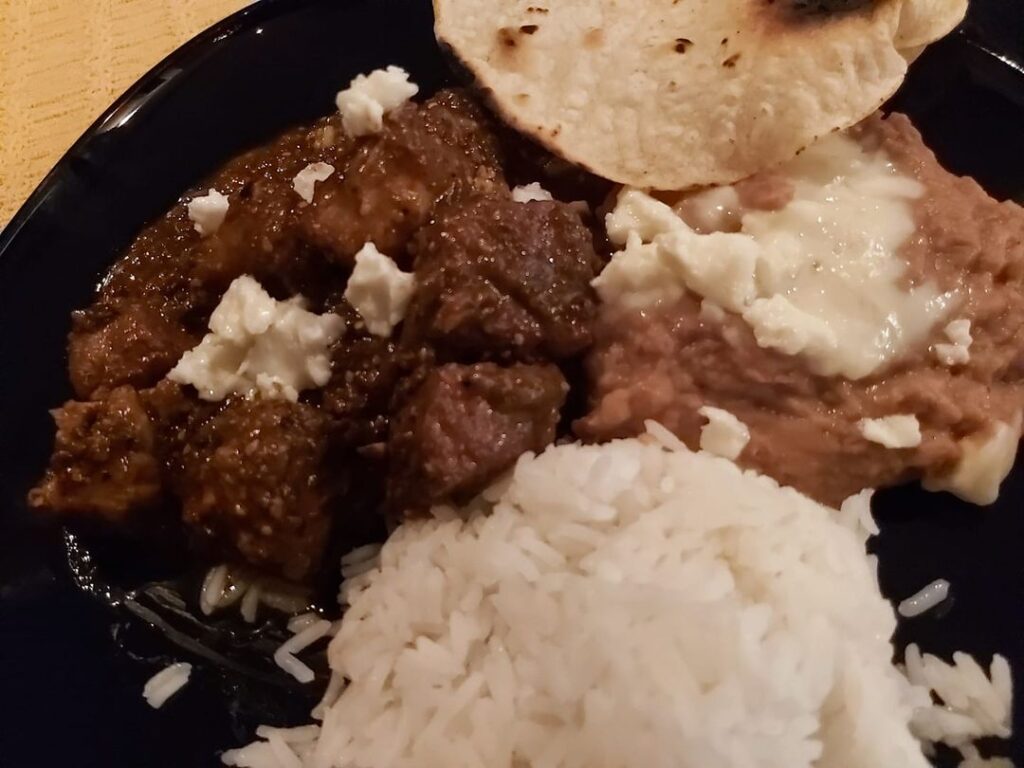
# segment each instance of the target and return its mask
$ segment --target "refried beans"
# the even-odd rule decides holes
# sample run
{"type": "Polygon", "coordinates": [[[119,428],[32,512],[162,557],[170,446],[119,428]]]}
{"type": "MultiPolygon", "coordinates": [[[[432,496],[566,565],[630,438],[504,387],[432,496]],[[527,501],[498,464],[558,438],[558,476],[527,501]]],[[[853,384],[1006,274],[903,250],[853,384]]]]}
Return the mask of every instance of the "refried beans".
{"type": "MultiPolygon", "coordinates": [[[[943,322],[937,322],[928,343],[903,355],[887,367],[859,380],[814,374],[803,358],[759,346],[751,328],[738,314],[701,312],[700,298],[688,294],[675,303],[641,309],[605,304],[595,327],[595,344],[588,356],[591,411],[574,425],[579,436],[594,441],[641,434],[645,420],[656,419],[696,450],[705,420],[697,411],[706,404],[729,411],[748,426],[751,439],[736,461],[834,506],[863,488],[888,486],[919,478],[931,478],[935,486],[954,472],[963,458],[965,444],[978,444],[1002,424],[1017,424],[1024,401],[1024,292],[1024,210],[1012,202],[995,202],[972,180],[945,172],[905,115],[875,116],[850,132],[862,145],[883,148],[900,172],[918,180],[927,191],[912,203],[916,232],[898,253],[909,264],[904,279],[912,286],[929,280],[942,292],[957,290],[960,298],[950,318],[970,320],[972,341],[966,364],[946,365],[935,354],[934,345],[946,342],[943,322]],[[914,448],[893,449],[868,440],[860,431],[860,420],[912,413],[920,424],[922,442],[914,448]]],[[[763,180],[733,197],[749,207],[777,208],[786,204],[789,194],[786,179],[767,174],[763,180]]]]}

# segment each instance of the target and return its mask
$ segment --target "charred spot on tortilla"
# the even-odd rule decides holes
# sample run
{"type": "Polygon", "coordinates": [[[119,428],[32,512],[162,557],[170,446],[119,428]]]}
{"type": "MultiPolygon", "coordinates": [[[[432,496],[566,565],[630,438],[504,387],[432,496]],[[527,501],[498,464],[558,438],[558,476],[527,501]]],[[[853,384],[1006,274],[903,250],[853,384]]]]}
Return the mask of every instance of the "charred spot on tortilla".
{"type": "Polygon", "coordinates": [[[520,26],[519,31],[524,34],[531,35],[537,32],[540,26],[536,24],[528,24],[520,26]]]}
{"type": "Polygon", "coordinates": [[[740,58],[741,54],[737,53],[730,56],[725,60],[723,61],[722,66],[728,68],[733,68],[736,64],[740,58]]]}
{"type": "Polygon", "coordinates": [[[499,45],[508,48],[515,48],[518,44],[518,36],[514,30],[508,27],[503,27],[497,30],[497,36],[499,45]]]}
{"type": "Polygon", "coordinates": [[[677,38],[674,47],[676,52],[680,53],[684,53],[693,45],[693,41],[689,39],[685,38],[677,38]]]}
{"type": "Polygon", "coordinates": [[[884,0],[785,0],[781,1],[773,0],[768,0],[766,4],[770,6],[784,21],[793,22],[825,21],[834,18],[838,18],[870,8],[884,4],[884,0]]]}

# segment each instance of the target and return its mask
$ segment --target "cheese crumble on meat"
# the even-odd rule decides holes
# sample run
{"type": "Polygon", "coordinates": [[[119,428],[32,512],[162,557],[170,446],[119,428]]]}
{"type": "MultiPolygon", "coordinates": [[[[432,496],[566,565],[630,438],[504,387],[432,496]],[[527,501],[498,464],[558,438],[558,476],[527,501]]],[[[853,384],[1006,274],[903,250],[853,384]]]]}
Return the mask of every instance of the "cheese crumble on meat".
{"type": "Polygon", "coordinates": [[[342,117],[342,123],[345,130],[349,135],[357,137],[379,132],[383,127],[383,116],[399,107],[418,93],[419,87],[410,81],[407,71],[395,66],[390,66],[385,69],[378,69],[367,75],[362,74],[353,79],[348,88],[339,92],[336,98],[336,105],[342,117]]]}
{"type": "Polygon", "coordinates": [[[704,451],[731,460],[737,459],[750,440],[750,433],[748,427],[731,413],[725,410],[713,407],[705,406],[699,409],[698,413],[709,421],[702,429],[700,436],[700,448],[704,451]]]}
{"type": "Polygon", "coordinates": [[[970,360],[970,354],[969,350],[973,340],[971,333],[971,321],[966,319],[960,319],[951,322],[944,328],[944,332],[950,343],[939,343],[934,346],[934,351],[939,361],[945,366],[966,365],[970,360]]]}
{"type": "Polygon", "coordinates": [[[624,190],[605,222],[610,240],[621,248],[593,284],[603,301],[638,308],[675,301],[686,290],[744,317],[760,346],[804,357],[815,373],[861,379],[872,374],[907,351],[921,345],[958,299],[956,291],[941,295],[930,282],[908,288],[903,280],[908,265],[897,254],[916,230],[912,203],[924,194],[921,183],[900,173],[882,150],[867,149],[848,135],[839,134],[823,139],[778,171],[792,187],[792,199],[777,210],[736,211],[738,196],[731,192],[703,192],[692,228],[672,207],[639,190],[624,190]]]}
{"type": "Polygon", "coordinates": [[[322,162],[316,162],[308,165],[293,178],[293,189],[305,202],[309,203],[313,201],[316,183],[327,180],[335,172],[335,168],[329,164],[322,162]]]}
{"type": "Polygon", "coordinates": [[[394,329],[404,318],[415,287],[413,275],[400,270],[396,263],[386,255],[380,253],[373,243],[367,243],[355,256],[355,266],[347,285],[345,297],[361,316],[371,334],[381,337],[389,337],[394,329]]]}
{"type": "Polygon", "coordinates": [[[552,201],[554,197],[537,182],[516,187],[512,189],[512,197],[514,201],[521,203],[526,203],[534,201],[552,201]]]}
{"type": "Polygon", "coordinates": [[[900,414],[874,419],[863,419],[858,423],[861,434],[868,440],[892,449],[912,448],[920,445],[922,439],[919,422],[916,416],[908,414],[900,414]]]}
{"type": "Polygon", "coordinates": [[[317,315],[306,310],[304,300],[300,295],[286,301],[275,301],[253,277],[243,276],[233,282],[212,314],[209,324],[210,331],[196,347],[185,353],[167,377],[173,381],[194,386],[203,400],[219,401],[231,394],[297,400],[300,391],[325,385],[332,376],[328,348],[341,334],[344,324],[341,317],[332,313],[317,315]]]}
{"type": "Polygon", "coordinates": [[[187,204],[188,217],[194,224],[195,230],[203,237],[211,235],[217,231],[223,223],[229,209],[229,199],[214,189],[209,189],[208,194],[203,196],[197,196],[187,204]]]}

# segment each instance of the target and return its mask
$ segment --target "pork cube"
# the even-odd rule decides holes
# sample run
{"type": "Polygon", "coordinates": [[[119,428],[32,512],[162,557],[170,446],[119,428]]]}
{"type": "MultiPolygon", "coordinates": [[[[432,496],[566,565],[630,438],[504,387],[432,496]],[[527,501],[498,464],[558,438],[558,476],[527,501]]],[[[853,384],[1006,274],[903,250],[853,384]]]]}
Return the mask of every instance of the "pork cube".
{"type": "Polygon", "coordinates": [[[69,337],[69,371],[72,384],[77,396],[85,400],[101,389],[122,386],[147,387],[156,384],[176,363],[182,354],[198,342],[198,338],[187,331],[182,324],[166,315],[154,306],[143,301],[119,302],[112,306],[99,305],[75,314],[72,332],[69,337]]]}
{"type": "Polygon", "coordinates": [[[387,508],[392,517],[420,512],[441,501],[465,502],[514,464],[523,452],[541,450],[554,440],[560,412],[569,388],[558,368],[551,365],[516,365],[504,368],[490,362],[467,366],[450,364],[434,369],[393,418],[389,446],[390,470],[387,508]]]}
{"type": "Polygon", "coordinates": [[[134,388],[125,386],[110,391],[103,399],[87,402],[69,402],[53,412],[57,433],[49,467],[40,485],[29,493],[31,507],[119,522],[126,519],[132,511],[157,502],[161,489],[160,463],[156,455],[156,433],[142,401],[134,388]]]}
{"type": "Polygon", "coordinates": [[[417,288],[406,317],[404,337],[434,344],[442,354],[457,360],[480,357],[529,361],[540,358],[559,359],[574,355],[589,346],[596,301],[591,282],[600,269],[591,234],[571,207],[559,202],[518,203],[506,198],[478,197],[440,207],[433,221],[419,233],[415,272],[417,288]]]}
{"type": "Polygon", "coordinates": [[[308,577],[319,564],[329,530],[328,504],[331,494],[322,472],[328,445],[328,419],[320,410],[310,405],[282,400],[239,400],[230,401],[220,412],[197,426],[192,432],[182,455],[182,477],[178,485],[182,498],[184,521],[228,557],[236,557],[262,570],[269,571],[299,582],[308,577]]]}
{"type": "Polygon", "coordinates": [[[490,117],[472,100],[458,91],[443,91],[421,105],[407,104],[388,117],[383,131],[363,142],[344,167],[316,187],[316,196],[300,219],[300,227],[309,243],[330,252],[336,260],[351,266],[355,255],[368,241],[403,265],[409,262],[404,253],[410,238],[427,219],[439,199],[469,190],[504,187],[497,140],[490,117]]]}
{"type": "Polygon", "coordinates": [[[346,300],[334,305],[334,311],[346,321],[345,331],[332,347],[332,377],[322,390],[322,406],[336,420],[340,437],[347,446],[357,448],[386,441],[393,397],[400,387],[405,388],[410,380],[417,380],[433,361],[430,350],[422,347],[408,348],[391,339],[370,334],[359,316],[346,300]]]}

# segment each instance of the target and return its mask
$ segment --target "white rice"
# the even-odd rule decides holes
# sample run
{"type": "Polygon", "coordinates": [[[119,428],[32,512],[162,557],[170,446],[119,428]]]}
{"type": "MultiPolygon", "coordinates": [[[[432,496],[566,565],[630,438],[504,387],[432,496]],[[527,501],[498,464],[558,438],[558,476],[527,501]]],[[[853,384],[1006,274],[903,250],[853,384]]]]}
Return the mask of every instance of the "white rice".
{"type": "Polygon", "coordinates": [[[880,531],[874,519],[871,508],[871,503],[874,493],[874,489],[866,489],[848,498],[842,503],[839,513],[839,519],[848,527],[858,532],[865,540],[871,536],[877,535],[880,531]]]}
{"type": "Polygon", "coordinates": [[[383,547],[379,544],[370,544],[355,549],[341,558],[341,571],[343,579],[350,579],[374,569],[378,565],[380,551],[383,547]]]}
{"type": "MultiPolygon", "coordinates": [[[[850,498],[839,513],[721,459],[691,452],[667,430],[650,423],[645,437],[598,446],[564,445],[521,459],[515,469],[464,510],[435,509],[433,518],[403,524],[382,549],[361,548],[344,557],[341,601],[349,606],[339,629],[313,615],[296,616],[288,626],[297,633],[274,657],[302,681],[313,674],[294,654],[336,629],[328,654],[333,676],[312,716],[323,725],[257,731],[262,740],[224,754],[225,764],[253,768],[611,768],[621,766],[728,768],[926,768],[922,747],[941,740],[964,753],[962,768],[1010,768],[1003,759],[983,760],[971,744],[978,737],[1009,735],[1012,695],[1009,665],[997,655],[987,675],[970,657],[956,653],[952,665],[908,647],[905,676],[891,664],[895,614],[878,590],[876,558],[865,555],[864,544],[878,530],[870,511],[870,490],[850,498]]],[[[926,604],[943,591],[931,589],[926,604]]]]}
{"type": "Polygon", "coordinates": [[[211,568],[206,574],[200,592],[200,607],[203,615],[210,615],[217,609],[225,605],[226,596],[225,589],[227,582],[228,567],[222,564],[211,568]]]}
{"type": "Polygon", "coordinates": [[[205,576],[199,597],[200,609],[204,615],[211,615],[215,612],[234,605],[240,602],[240,612],[244,620],[250,623],[255,622],[260,605],[285,613],[294,614],[308,607],[308,598],[293,588],[286,588],[278,582],[251,576],[241,569],[222,564],[210,569],[205,576]]]}
{"type": "Polygon", "coordinates": [[[959,748],[964,759],[960,764],[959,768],[1014,768],[1014,764],[1010,759],[1002,757],[988,758],[983,758],[975,747],[969,745],[959,748]]]}
{"type": "Polygon", "coordinates": [[[295,656],[331,632],[333,627],[331,622],[320,619],[309,624],[278,648],[274,655],[274,661],[285,671],[301,683],[313,682],[314,674],[310,668],[295,656]]]}
{"type": "MultiPolygon", "coordinates": [[[[927,690],[911,686],[891,663],[894,611],[879,592],[873,566],[864,553],[862,532],[845,526],[833,511],[721,459],[687,451],[656,426],[649,437],[597,446],[565,445],[522,459],[498,499],[489,493],[461,513],[439,509],[432,519],[406,523],[392,535],[372,570],[360,572],[345,595],[351,605],[328,651],[336,690],[348,678],[348,687],[324,700],[322,726],[315,739],[287,746],[304,768],[424,768],[465,766],[557,768],[635,766],[675,768],[926,767],[927,762],[909,728],[915,708],[929,705],[927,690]]],[[[225,754],[225,763],[253,768],[294,768],[293,759],[268,740],[225,754]]]]}
{"type": "Polygon", "coordinates": [[[911,618],[922,614],[932,609],[946,600],[950,589],[950,583],[944,579],[937,579],[929,584],[913,595],[900,602],[897,608],[899,614],[904,617],[911,618]]]}
{"type": "Polygon", "coordinates": [[[320,616],[316,612],[311,611],[291,617],[288,621],[287,626],[288,630],[294,634],[298,634],[313,624],[320,620],[320,616]]]}
{"type": "Polygon", "coordinates": [[[912,684],[926,689],[941,701],[919,708],[914,714],[912,725],[914,732],[923,740],[930,742],[942,742],[954,747],[959,747],[986,736],[1005,738],[1010,735],[1012,711],[1012,685],[1009,666],[1005,658],[995,655],[987,675],[973,658],[963,653],[955,653],[951,664],[929,654],[922,654],[916,645],[907,646],[905,654],[906,675],[912,684]]]}
{"type": "Polygon", "coordinates": [[[258,584],[251,584],[246,591],[241,601],[240,612],[244,620],[249,623],[254,623],[256,619],[260,598],[261,591],[258,584]]]}
{"type": "Polygon", "coordinates": [[[171,697],[187,684],[192,670],[191,663],[179,662],[170,665],[152,676],[146,683],[143,690],[143,695],[149,706],[158,710],[171,697]]]}

